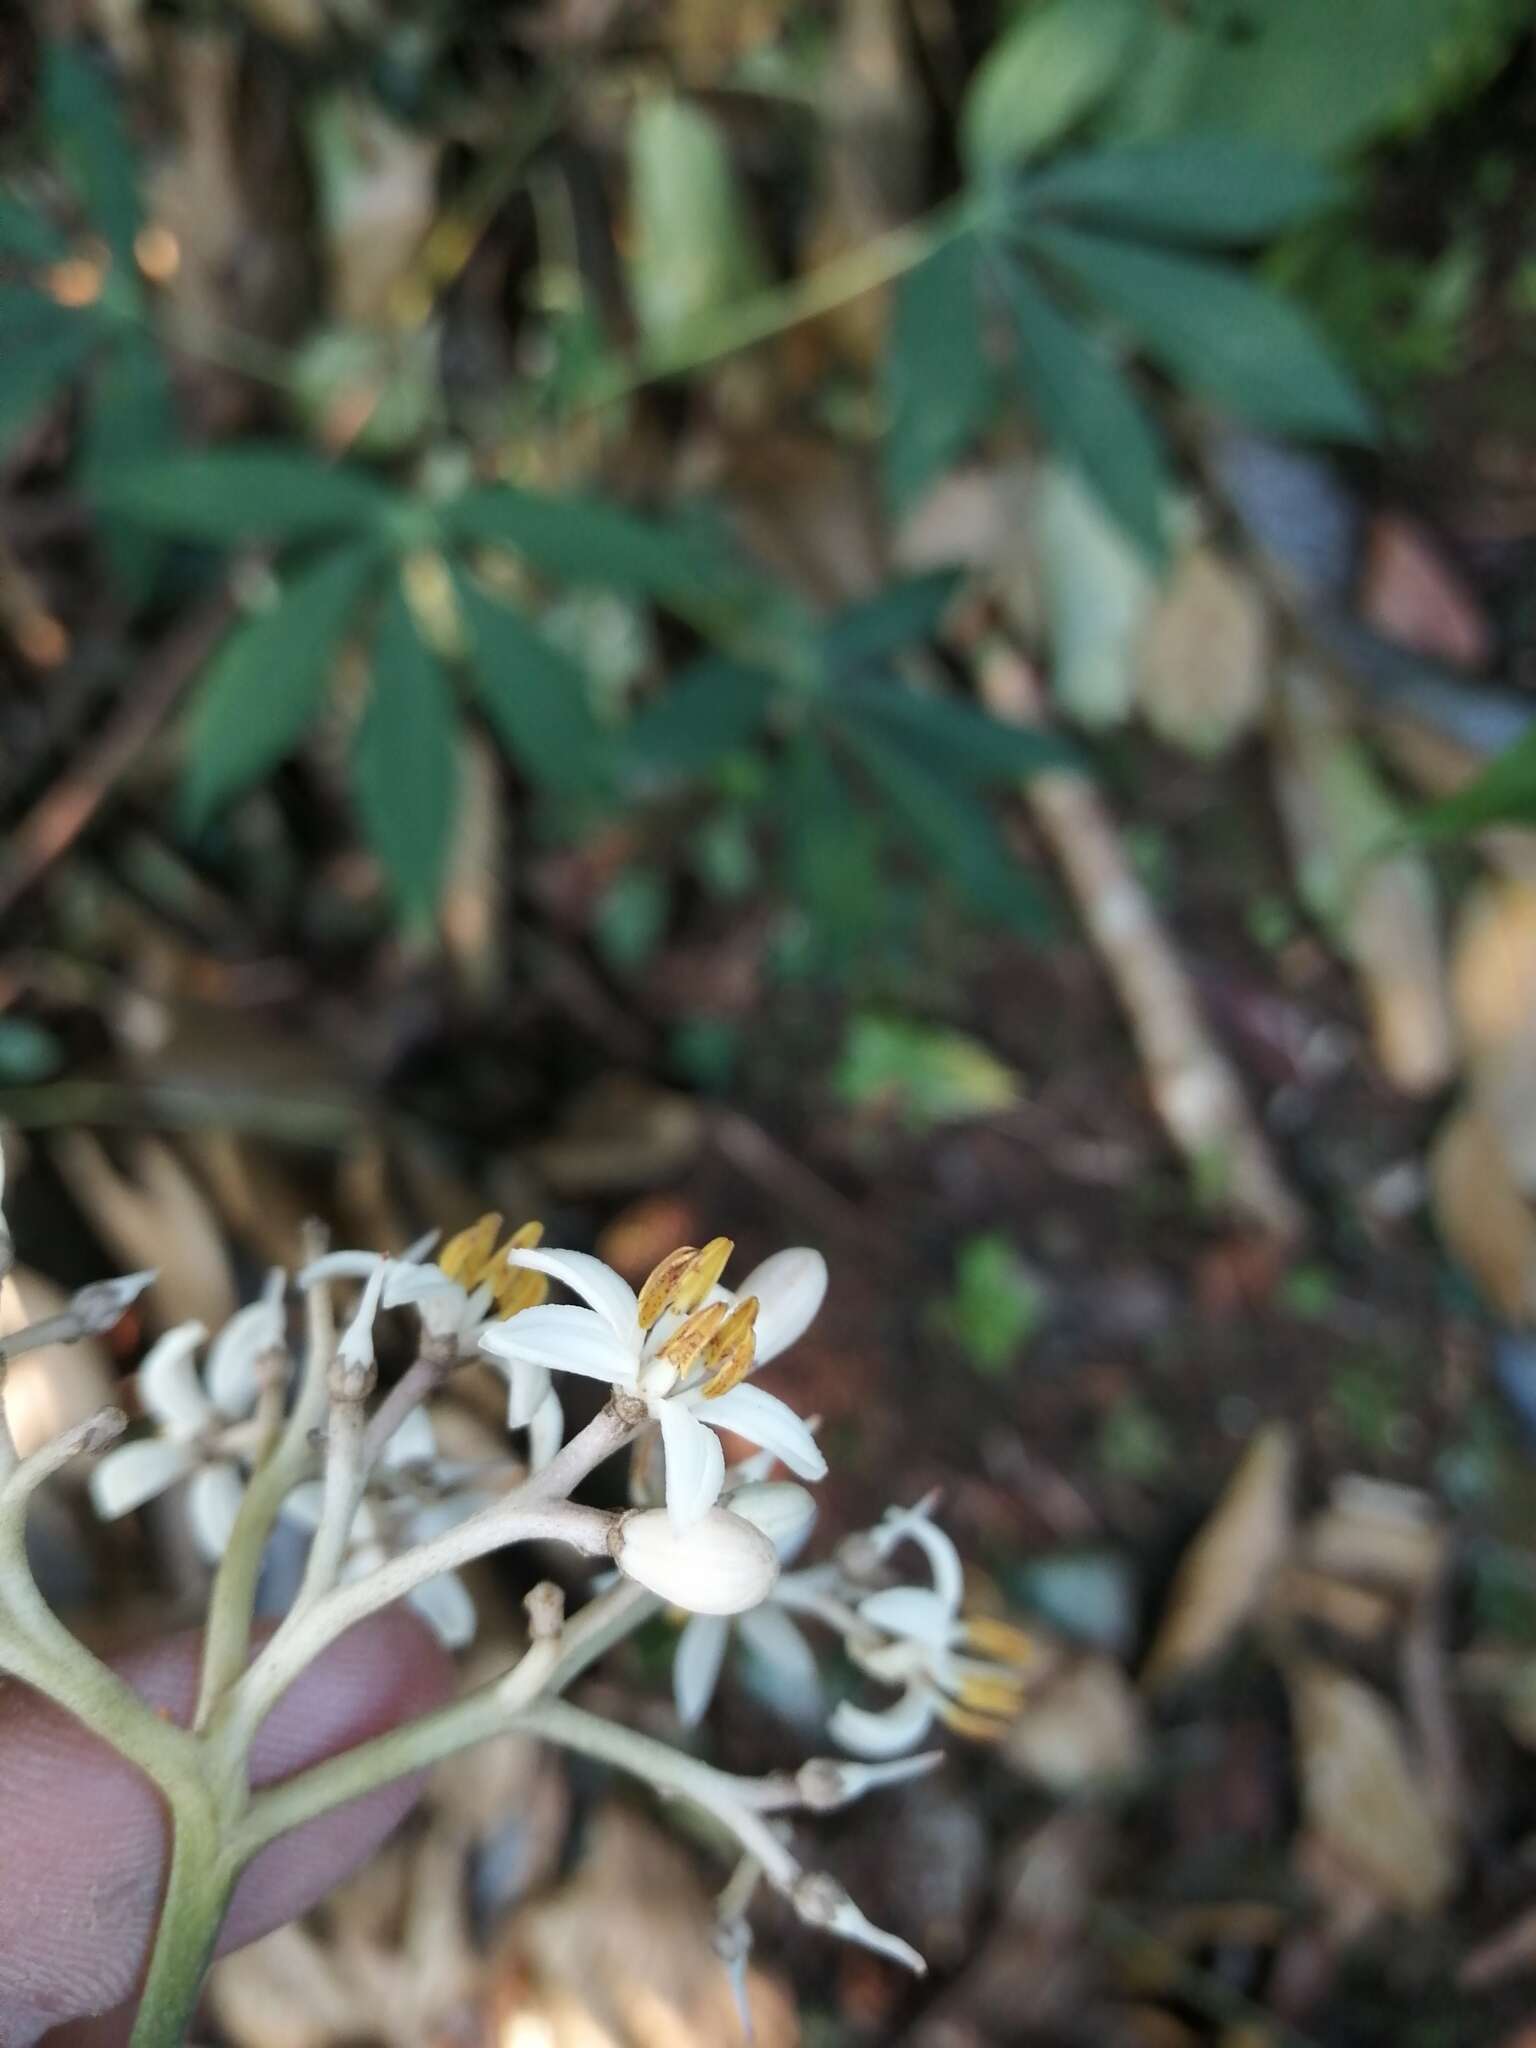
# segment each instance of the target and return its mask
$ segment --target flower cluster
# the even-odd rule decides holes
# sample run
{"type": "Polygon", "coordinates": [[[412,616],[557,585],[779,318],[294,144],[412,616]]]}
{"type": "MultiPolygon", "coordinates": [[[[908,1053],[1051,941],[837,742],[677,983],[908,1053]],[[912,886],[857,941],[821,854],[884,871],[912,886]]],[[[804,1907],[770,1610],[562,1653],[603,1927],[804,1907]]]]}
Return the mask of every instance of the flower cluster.
{"type": "MultiPolygon", "coordinates": [[[[166,1331],[143,1360],[136,1387],[147,1430],[100,1456],[89,1483],[98,1513],[116,1519],[177,1488],[197,1549],[215,1567],[214,1608],[230,1576],[247,1587],[278,1519],[308,1543],[308,1561],[289,1614],[245,1669],[242,1633],[210,1629],[210,1643],[235,1643],[236,1661],[204,1674],[204,1696],[252,1731],[299,1670],[350,1624],[398,1598],[411,1601],[447,1646],[467,1645],[477,1625],[462,1567],[516,1541],[560,1542],[618,1568],[588,1581],[586,1606],[566,1627],[566,1595],[546,1586],[531,1609],[529,1650],[484,1704],[463,1703],[476,1730],[516,1723],[696,1798],[738,1835],[749,1870],[778,1888],[804,1919],[920,1967],[907,1945],[874,1927],[829,1878],[804,1871],[763,1815],[785,1805],[834,1806],[931,1764],[913,1753],[936,1719],[967,1738],[990,1739],[1015,1717],[1039,1662],[1033,1640],[1005,1621],[966,1609],[960,1556],[924,1504],[897,1510],[817,1564],[800,1563],[818,1514],[807,1486],[828,1470],[814,1427],[754,1379],[808,1330],[827,1291],[826,1263],[812,1248],[782,1250],[728,1287],[731,1242],[723,1236],[667,1254],[638,1289],[589,1253],[545,1247],[536,1222],[503,1236],[502,1218],[488,1214],[440,1246],[427,1237],[395,1257],[362,1250],[322,1251],[296,1275],[307,1337],[302,1365],[289,1352],[288,1280],[281,1273],[213,1339],[195,1322],[166,1331]],[[707,1711],[733,1639],[772,1676],[774,1695],[867,1764],[819,1758],[788,1781],[734,1780],[631,1731],[609,1729],[557,1697],[569,1677],[659,1606],[682,1612],[672,1683],[679,1722],[693,1728],[707,1711]],[[444,1457],[433,1417],[454,1372],[478,1359],[506,1379],[506,1424],[523,1456],[444,1457]],[[826,1714],[810,1630],[830,1630],[858,1674],[895,1695],[884,1705],[843,1698],[826,1714]],[[615,1512],[579,1505],[572,1493],[601,1462],[632,1445],[631,1508],[615,1512]],[[567,1440],[563,1374],[605,1385],[607,1406],[567,1440]],[[380,1389],[380,1329],[402,1311],[412,1340],[406,1369],[380,1389]],[[894,1565],[911,1550],[924,1562],[916,1582],[898,1581],[894,1565]]],[[[87,1289],[70,1311],[81,1332],[107,1311],[87,1289]]],[[[90,1450],[123,1426],[120,1415],[78,1438],[90,1450]]]]}

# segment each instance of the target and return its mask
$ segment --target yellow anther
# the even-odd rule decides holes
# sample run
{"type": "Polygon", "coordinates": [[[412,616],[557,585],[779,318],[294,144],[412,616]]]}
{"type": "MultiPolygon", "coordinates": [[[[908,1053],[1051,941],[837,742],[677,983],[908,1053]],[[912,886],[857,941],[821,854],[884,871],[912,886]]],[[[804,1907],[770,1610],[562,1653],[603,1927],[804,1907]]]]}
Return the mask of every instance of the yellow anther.
{"type": "Polygon", "coordinates": [[[972,1614],[963,1618],[966,1644],[982,1655],[993,1658],[1022,1672],[1036,1670],[1043,1660],[1042,1644],[1025,1630],[1011,1623],[988,1615],[972,1614]]]}
{"type": "Polygon", "coordinates": [[[451,1238],[440,1252],[436,1262],[441,1272],[450,1280],[468,1290],[479,1283],[495,1249],[504,1221],[498,1212],[487,1212],[473,1224],[451,1238]]]}
{"type": "Polygon", "coordinates": [[[518,1249],[523,1250],[537,1248],[542,1242],[545,1228],[542,1222],[537,1220],[529,1220],[511,1235],[507,1242],[506,1250],[518,1249]]]}
{"type": "Polygon", "coordinates": [[[658,1354],[659,1358],[675,1368],[679,1381],[685,1378],[717,1335],[728,1313],[726,1303],[716,1302],[702,1309],[688,1318],[669,1339],[658,1354]]]}
{"type": "Polygon", "coordinates": [[[549,1279],[545,1274],[524,1268],[510,1266],[498,1258],[485,1276],[491,1288],[494,1305],[500,1317],[505,1318],[520,1312],[524,1309],[540,1305],[549,1297],[549,1279]]]}
{"type": "Polygon", "coordinates": [[[657,1264],[640,1289],[638,1304],[638,1318],[642,1329],[650,1329],[671,1304],[675,1287],[698,1254],[696,1247],[682,1246],[670,1253],[657,1264]]]}
{"type": "Polygon", "coordinates": [[[961,1705],[968,1710],[1010,1719],[1018,1713],[1024,1696],[1023,1684],[1011,1675],[969,1674],[962,1679],[958,1689],[958,1698],[961,1705]]]}
{"type": "Polygon", "coordinates": [[[756,1350],[755,1326],[759,1305],[756,1296],[748,1296],[737,1302],[725,1319],[710,1346],[705,1361],[713,1369],[702,1390],[705,1399],[714,1399],[727,1392],[747,1377],[751,1370],[756,1350]]]}
{"type": "Polygon", "coordinates": [[[954,1732],[968,1739],[985,1743],[997,1742],[1006,1733],[1009,1725],[1007,1720],[993,1718],[985,1714],[972,1712],[945,1699],[937,1709],[940,1719],[954,1732]]]}
{"type": "Polygon", "coordinates": [[[699,1305],[718,1282],[734,1249],[734,1241],[725,1237],[715,1237],[696,1253],[689,1267],[674,1287],[669,1305],[675,1311],[687,1313],[699,1305]]]}

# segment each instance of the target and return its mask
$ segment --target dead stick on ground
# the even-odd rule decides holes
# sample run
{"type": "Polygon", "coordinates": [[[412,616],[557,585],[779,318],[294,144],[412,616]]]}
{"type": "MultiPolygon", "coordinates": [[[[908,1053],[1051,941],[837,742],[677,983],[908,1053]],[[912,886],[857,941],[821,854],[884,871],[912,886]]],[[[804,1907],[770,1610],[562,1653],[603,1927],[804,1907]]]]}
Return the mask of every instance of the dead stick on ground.
{"type": "Polygon", "coordinates": [[[119,708],[88,752],[42,796],[15,830],[0,873],[0,917],[4,917],[81,834],[123,774],[144,749],[214,647],[233,614],[234,601],[225,587],[169,632],[152,649],[124,687],[119,708]]]}
{"type": "MultiPolygon", "coordinates": [[[[1225,1200],[1235,1214],[1288,1243],[1304,1234],[1305,1214],[1283,1178],[1228,1059],[1210,1035],[1188,976],[1129,862],[1115,823],[1091,782],[1077,771],[1052,769],[1032,776],[1022,791],[1037,825],[1063,870],[1070,892],[1114,986],[1143,1061],[1154,1108],[1174,1146],[1202,1179],[1216,1167],[1225,1200]]],[[[1051,722],[1041,685],[1028,663],[1005,641],[984,640],[974,664],[980,695],[990,714],[1011,725],[1045,729],[1051,722]]]]}

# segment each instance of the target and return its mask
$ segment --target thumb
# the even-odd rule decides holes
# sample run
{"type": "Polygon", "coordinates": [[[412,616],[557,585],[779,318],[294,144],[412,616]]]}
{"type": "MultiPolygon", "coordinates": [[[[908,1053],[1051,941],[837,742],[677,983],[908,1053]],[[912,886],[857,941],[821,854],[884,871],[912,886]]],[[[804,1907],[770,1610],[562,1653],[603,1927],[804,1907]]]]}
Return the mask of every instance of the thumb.
{"type": "MultiPolygon", "coordinates": [[[[146,1965],[168,1860],[168,1828],[160,1796],[146,1778],[62,1710],[18,1685],[0,1685],[0,2040],[10,2048],[28,2048],[58,2022],[106,2011],[131,1997],[146,1965]]],[[[253,1784],[276,1782],[440,1704],[453,1688],[452,1666],[435,1641],[407,1611],[396,1609],[375,1616],[336,1642],[291,1688],[260,1729],[251,1759],[253,1784]]],[[[306,1823],[256,1856],[238,1885],[219,1946],[238,1947],[307,1910],[376,1848],[414,1803],[420,1781],[407,1779],[306,1823]]],[[[200,1637],[188,1632],[118,1660],[113,1666],[148,1702],[178,1722],[189,1720],[196,1695],[200,1637]]]]}

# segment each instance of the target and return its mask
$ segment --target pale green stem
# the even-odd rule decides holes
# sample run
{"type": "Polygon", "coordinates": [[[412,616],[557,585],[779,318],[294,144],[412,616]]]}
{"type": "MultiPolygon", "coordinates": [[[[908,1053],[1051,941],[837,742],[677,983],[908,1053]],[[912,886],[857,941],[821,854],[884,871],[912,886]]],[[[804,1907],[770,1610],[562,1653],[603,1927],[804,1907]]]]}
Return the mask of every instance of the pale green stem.
{"type": "MultiPolygon", "coordinates": [[[[211,1590],[199,1694],[193,1725],[199,1732],[207,1726],[221,1699],[246,1666],[257,1583],[267,1542],[287,1495],[310,1471],[315,1455],[312,1438],[324,1419],[330,1369],[335,1349],[335,1324],[329,1289],[316,1285],[306,1295],[307,1328],[302,1382],[288,1422],[266,1461],[258,1467],[246,1489],[231,1537],[211,1590]]],[[[305,1252],[318,1255],[319,1241],[313,1234],[305,1252]]]]}
{"type": "Polygon", "coordinates": [[[171,1863],[148,1972],[131,2036],[131,2048],[182,2048],[194,2020],[204,1979],[241,1865],[223,1848],[218,1818],[209,1802],[184,1800],[171,1804],[171,1863]]]}
{"type": "Polygon", "coordinates": [[[302,1581],[289,1617],[305,1613],[335,1587],[344,1565],[354,1523],[366,1483],[365,1446],[366,1408],[363,1399],[336,1399],[332,1403],[325,1450],[324,1486],[320,1519],[313,1538],[302,1581]]]}

